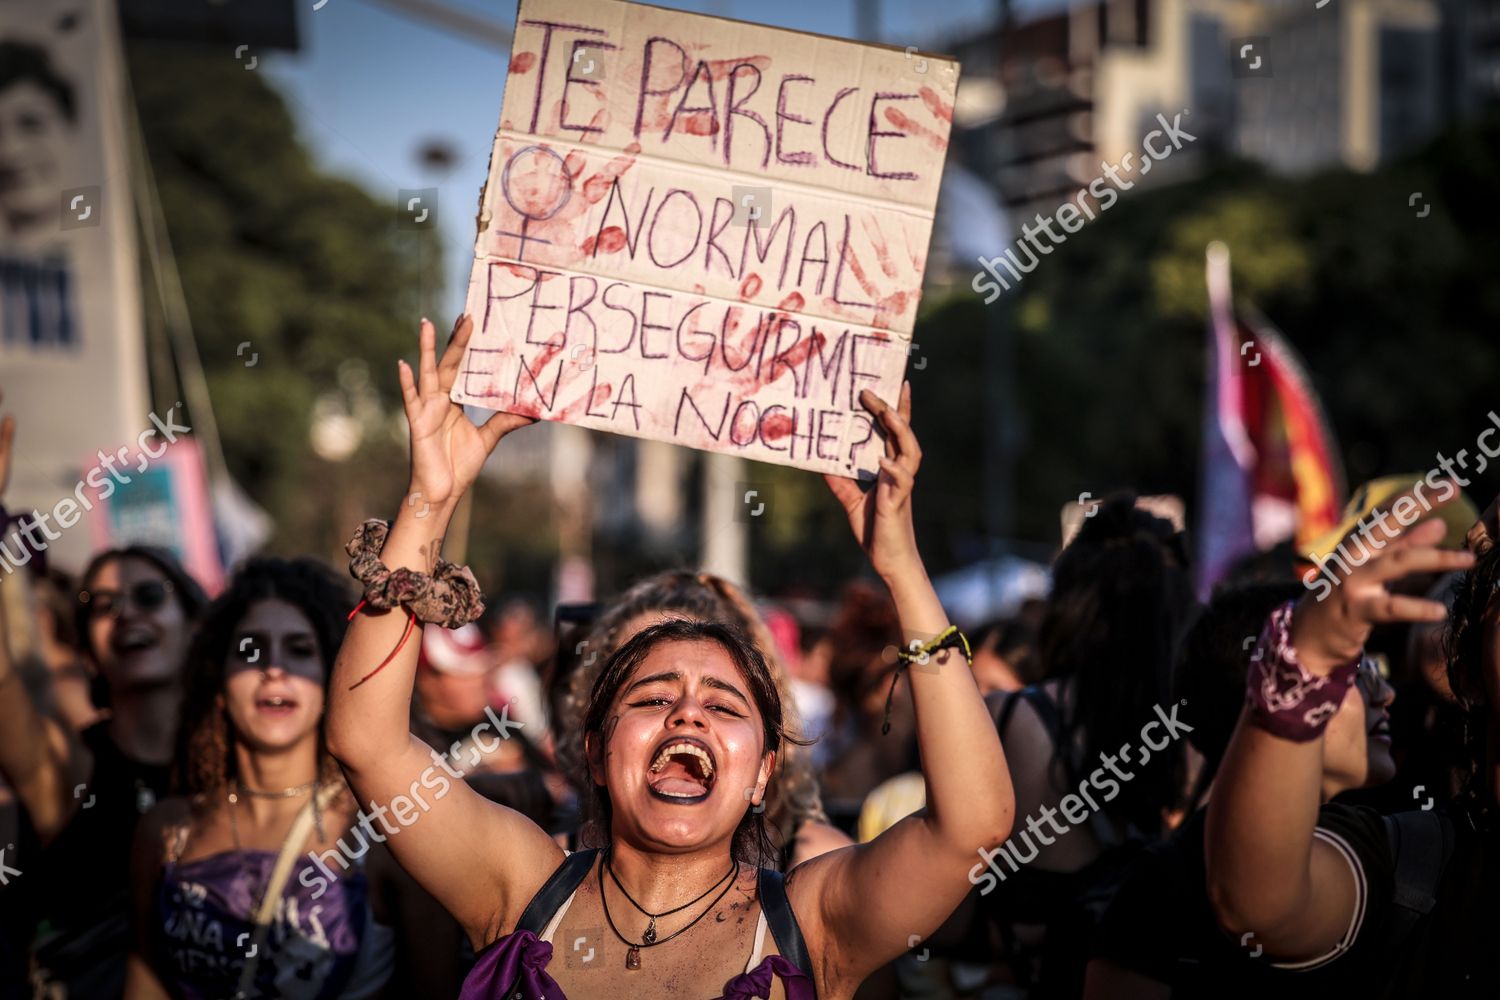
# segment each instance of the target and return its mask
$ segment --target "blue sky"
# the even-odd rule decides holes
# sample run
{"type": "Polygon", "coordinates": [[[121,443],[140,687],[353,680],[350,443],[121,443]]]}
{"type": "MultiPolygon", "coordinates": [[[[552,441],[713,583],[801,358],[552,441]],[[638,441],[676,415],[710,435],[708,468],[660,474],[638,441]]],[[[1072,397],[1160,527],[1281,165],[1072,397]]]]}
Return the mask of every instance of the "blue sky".
{"type": "MultiPolygon", "coordinates": [[[[297,54],[267,54],[259,64],[289,100],[303,137],[326,169],[352,178],[394,206],[399,188],[439,188],[439,209],[448,273],[444,318],[460,310],[473,244],[473,218],[499,113],[509,54],[396,13],[370,0],[326,0],[317,11],[311,9],[316,0],[297,0],[303,47],[297,54]],[[456,153],[456,164],[445,174],[423,167],[417,152],[429,140],[441,140],[456,153]]],[[[845,37],[855,37],[855,6],[852,0],[665,0],[660,6],[845,37]]],[[[941,3],[886,0],[880,4],[881,42],[926,47],[973,26],[986,24],[997,6],[996,0],[945,0],[941,3]]],[[[515,0],[442,0],[511,29],[517,16],[515,0]]],[[[1017,14],[1053,5],[1046,0],[1015,0],[1017,14]]]]}

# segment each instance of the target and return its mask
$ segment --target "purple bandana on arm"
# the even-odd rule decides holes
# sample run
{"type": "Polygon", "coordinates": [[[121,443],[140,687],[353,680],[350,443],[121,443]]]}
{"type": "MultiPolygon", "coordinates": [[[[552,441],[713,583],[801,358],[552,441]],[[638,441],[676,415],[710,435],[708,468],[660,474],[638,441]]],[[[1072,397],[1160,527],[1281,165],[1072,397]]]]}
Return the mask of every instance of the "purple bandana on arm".
{"type": "Polygon", "coordinates": [[[1297,742],[1308,742],[1321,736],[1329,720],[1339,709],[1354,678],[1360,659],[1339,666],[1328,676],[1314,676],[1300,661],[1291,639],[1292,622],[1296,601],[1290,601],[1273,611],[1267,620],[1247,674],[1247,700],[1251,722],[1259,728],[1285,739],[1297,742]]]}

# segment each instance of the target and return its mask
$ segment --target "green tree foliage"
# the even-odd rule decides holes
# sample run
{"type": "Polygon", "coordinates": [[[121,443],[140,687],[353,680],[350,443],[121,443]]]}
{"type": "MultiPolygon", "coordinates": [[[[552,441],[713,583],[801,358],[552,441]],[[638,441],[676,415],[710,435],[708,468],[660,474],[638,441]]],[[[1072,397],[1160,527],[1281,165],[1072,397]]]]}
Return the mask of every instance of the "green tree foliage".
{"type": "MultiPolygon", "coordinates": [[[[984,349],[989,322],[1004,322],[1014,335],[1013,403],[1021,445],[1013,477],[1017,539],[1054,545],[1059,537],[1059,509],[1086,490],[1098,496],[1116,487],[1179,494],[1188,502],[1191,522],[1197,497],[1206,346],[1205,246],[1216,238],[1231,246],[1236,299],[1255,306],[1300,351],[1329,415],[1351,487],[1377,475],[1425,469],[1473,444],[1500,403],[1500,284],[1492,275],[1500,254],[1500,122],[1492,120],[1450,131],[1421,151],[1368,175],[1338,169],[1302,179],[1274,177],[1251,165],[1230,163],[1186,184],[1134,191],[1071,238],[996,302],[986,307],[962,279],[947,295],[931,292],[914,334],[929,364],[908,372],[925,459],[917,490],[919,533],[934,573],[983,555],[984,349]]],[[[817,501],[802,515],[804,531],[841,544],[810,543],[823,558],[799,562],[822,579],[857,570],[828,503],[817,501]]],[[[775,584],[797,565],[803,540],[776,546],[757,554],[757,583],[775,584]]],[[[1492,470],[1468,489],[1474,500],[1486,503],[1500,483],[1492,470]]]]}
{"type": "Polygon", "coordinates": [[[318,169],[298,137],[284,99],[261,76],[220,52],[134,42],[128,52],[132,87],[230,470],[236,479],[277,521],[271,550],[333,555],[359,518],[395,510],[406,458],[394,361],[415,354],[415,321],[441,291],[441,255],[435,238],[397,226],[394,190],[387,202],[318,169]],[[364,433],[359,451],[347,462],[327,463],[309,445],[314,406],[323,397],[323,406],[351,414],[364,433]]]}
{"type": "MultiPolygon", "coordinates": [[[[1370,175],[1335,170],[1304,179],[1275,178],[1248,164],[1221,164],[1194,182],[1133,192],[1061,246],[1000,300],[986,307],[963,280],[949,293],[930,292],[915,333],[928,364],[910,373],[925,462],[917,493],[920,536],[934,573],[984,555],[985,337],[994,321],[1006,324],[1014,337],[1015,539],[1053,545],[1062,503],[1122,485],[1196,500],[1205,343],[1203,247],[1216,238],[1232,247],[1236,296],[1258,308],[1300,350],[1329,412],[1352,485],[1381,473],[1421,469],[1472,444],[1497,400],[1500,232],[1500,123],[1454,129],[1420,152],[1370,175]]],[[[397,227],[394,206],[317,169],[297,137],[284,100],[259,76],[220,54],[136,44],[129,51],[135,95],[232,473],[278,523],[272,549],[337,555],[350,524],[398,505],[405,450],[393,369],[396,357],[415,355],[412,322],[440,292],[441,259],[436,242],[397,227]],[[308,447],[314,404],[330,392],[332,406],[353,413],[366,430],[360,450],[349,462],[326,463],[308,447]],[[235,349],[246,340],[260,359],[249,369],[235,349]]],[[[816,476],[757,464],[746,475],[775,484],[775,518],[751,526],[754,582],[763,589],[828,588],[862,566],[837,508],[816,476]]],[[[470,556],[488,585],[544,586],[552,557],[549,503],[543,494],[510,496],[481,483],[470,556]],[[513,577],[501,577],[501,551],[513,577]]],[[[600,565],[633,563],[622,542],[600,539],[600,565]]],[[[1496,487],[1491,476],[1470,490],[1480,497],[1496,487]]]]}

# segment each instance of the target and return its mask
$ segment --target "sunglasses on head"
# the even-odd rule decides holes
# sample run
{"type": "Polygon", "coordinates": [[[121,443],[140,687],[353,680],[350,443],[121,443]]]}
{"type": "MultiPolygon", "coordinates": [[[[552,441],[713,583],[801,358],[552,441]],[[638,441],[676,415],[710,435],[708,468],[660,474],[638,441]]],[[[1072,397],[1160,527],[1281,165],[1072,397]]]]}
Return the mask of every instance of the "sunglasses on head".
{"type": "Polygon", "coordinates": [[[173,592],[172,584],[164,579],[136,583],[125,591],[109,590],[81,591],[78,600],[90,609],[91,614],[107,616],[122,608],[127,599],[137,609],[147,612],[155,611],[163,606],[173,592]]]}

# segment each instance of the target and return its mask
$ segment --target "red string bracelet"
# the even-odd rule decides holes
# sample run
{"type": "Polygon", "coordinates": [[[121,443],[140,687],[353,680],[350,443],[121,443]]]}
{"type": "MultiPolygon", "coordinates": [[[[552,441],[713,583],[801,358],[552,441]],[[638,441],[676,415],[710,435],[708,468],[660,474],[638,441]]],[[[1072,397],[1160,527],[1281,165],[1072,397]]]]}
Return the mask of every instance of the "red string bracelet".
{"type": "Polygon", "coordinates": [[[432,574],[422,573],[403,568],[392,571],[379,558],[390,528],[386,522],[372,519],[362,523],[345,549],[351,557],[351,575],[365,585],[364,597],[349,615],[350,622],[365,607],[387,610],[400,606],[409,614],[406,627],[398,644],[379,665],[351,686],[351,691],[369,680],[390,664],[403,648],[419,621],[455,628],[477,619],[484,610],[482,595],[471,571],[436,557],[432,574]]]}
{"type": "MultiPolygon", "coordinates": [[[[375,668],[351,686],[349,690],[354,690],[372,678],[392,662],[402,649],[412,633],[416,624],[416,615],[407,609],[408,620],[401,639],[389,655],[375,668]]],[[[349,614],[347,620],[351,621],[367,604],[367,600],[361,600],[349,614]]]]}

